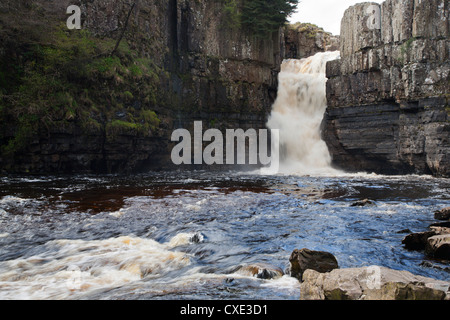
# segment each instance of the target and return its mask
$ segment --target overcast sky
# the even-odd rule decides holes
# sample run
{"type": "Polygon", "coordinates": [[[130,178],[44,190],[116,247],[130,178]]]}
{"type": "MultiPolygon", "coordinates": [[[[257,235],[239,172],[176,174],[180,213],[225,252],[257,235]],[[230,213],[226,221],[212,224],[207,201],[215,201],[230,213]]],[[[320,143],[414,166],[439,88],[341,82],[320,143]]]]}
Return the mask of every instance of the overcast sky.
{"type": "Polygon", "coordinates": [[[338,35],[340,34],[340,23],[344,13],[347,8],[355,4],[368,1],[380,3],[384,2],[384,0],[315,0],[300,0],[298,7],[297,12],[292,15],[289,20],[291,23],[300,22],[306,22],[313,23],[321,27],[326,31],[338,35]]]}

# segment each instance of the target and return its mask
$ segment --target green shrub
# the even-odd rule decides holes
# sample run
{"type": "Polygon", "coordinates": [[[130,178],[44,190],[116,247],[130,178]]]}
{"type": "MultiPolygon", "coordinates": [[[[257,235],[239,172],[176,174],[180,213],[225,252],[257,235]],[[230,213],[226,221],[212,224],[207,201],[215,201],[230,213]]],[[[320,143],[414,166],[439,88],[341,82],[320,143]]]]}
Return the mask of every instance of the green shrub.
{"type": "Polygon", "coordinates": [[[160,120],[157,115],[154,111],[146,110],[145,110],[141,112],[141,116],[145,124],[148,124],[151,130],[154,130],[159,127],[161,121],[160,120]]]}
{"type": "Polygon", "coordinates": [[[159,77],[164,71],[147,58],[142,58],[136,50],[131,50],[124,38],[113,56],[109,55],[116,43],[115,39],[97,37],[85,30],[69,30],[64,26],[51,27],[45,26],[46,32],[36,32],[37,37],[31,40],[25,37],[12,42],[14,55],[0,53],[0,118],[4,124],[0,134],[0,151],[11,155],[25,147],[33,137],[51,128],[53,124],[75,121],[86,133],[97,133],[104,130],[112,137],[118,134],[132,134],[147,135],[159,126],[160,121],[153,111],[136,110],[133,106],[128,106],[127,121],[115,120],[117,110],[125,110],[124,101],[136,100],[146,105],[157,105],[162,98],[159,92],[159,77]]]}
{"type": "Polygon", "coordinates": [[[110,140],[119,135],[137,135],[139,131],[140,128],[138,124],[125,121],[121,120],[113,120],[113,121],[107,124],[106,127],[106,135],[108,139],[109,140],[110,140]]]}
{"type": "Polygon", "coordinates": [[[129,101],[130,101],[134,98],[133,94],[129,91],[125,91],[123,94],[125,99],[129,101]]]}

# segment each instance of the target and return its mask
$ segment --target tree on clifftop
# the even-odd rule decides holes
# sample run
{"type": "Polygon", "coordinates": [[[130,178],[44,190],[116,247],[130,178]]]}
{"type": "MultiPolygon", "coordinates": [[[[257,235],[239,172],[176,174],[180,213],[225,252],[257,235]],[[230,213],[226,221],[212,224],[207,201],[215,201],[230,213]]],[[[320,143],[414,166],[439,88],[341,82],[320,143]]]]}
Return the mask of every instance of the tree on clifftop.
{"type": "Polygon", "coordinates": [[[294,12],[300,0],[225,0],[225,13],[228,24],[235,27],[238,25],[253,34],[259,37],[265,37],[278,30],[281,26],[287,22],[287,18],[294,12]]]}
{"type": "Polygon", "coordinates": [[[241,19],[243,26],[247,28],[255,34],[259,36],[267,35],[267,34],[278,30],[280,26],[287,22],[287,18],[294,12],[299,1],[297,0],[244,0],[242,8],[242,17],[241,19]]]}

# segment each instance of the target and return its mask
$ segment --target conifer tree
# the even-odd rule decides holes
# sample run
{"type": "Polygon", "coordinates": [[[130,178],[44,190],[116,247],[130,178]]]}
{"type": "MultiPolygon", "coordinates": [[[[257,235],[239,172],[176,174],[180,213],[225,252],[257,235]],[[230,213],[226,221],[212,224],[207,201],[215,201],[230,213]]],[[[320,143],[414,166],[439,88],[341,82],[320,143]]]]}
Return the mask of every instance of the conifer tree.
{"type": "Polygon", "coordinates": [[[295,10],[299,0],[242,0],[240,18],[242,27],[246,28],[252,33],[260,37],[265,37],[278,30],[280,26],[287,22],[287,19],[295,10]]]}

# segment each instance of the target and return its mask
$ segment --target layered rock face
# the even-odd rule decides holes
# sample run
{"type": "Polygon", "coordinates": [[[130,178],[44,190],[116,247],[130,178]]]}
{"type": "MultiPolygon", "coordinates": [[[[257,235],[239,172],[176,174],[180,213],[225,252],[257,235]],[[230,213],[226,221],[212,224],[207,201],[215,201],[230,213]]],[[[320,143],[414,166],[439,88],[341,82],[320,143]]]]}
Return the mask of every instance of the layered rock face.
{"type": "Polygon", "coordinates": [[[448,2],[444,0],[388,0],[380,5],[368,2],[355,5],[346,11],[342,20],[340,43],[341,59],[327,63],[327,95],[328,107],[323,124],[323,137],[329,147],[335,165],[350,171],[371,171],[390,174],[407,173],[424,173],[439,176],[450,176],[450,168],[449,77],[450,70],[449,55],[450,46],[449,35],[448,2]]]}
{"type": "Polygon", "coordinates": [[[326,32],[321,28],[312,24],[306,23],[299,23],[287,26],[284,31],[285,37],[285,59],[300,59],[308,57],[320,52],[331,51],[335,51],[339,50],[339,36],[332,35],[331,33],[326,32]]]}
{"type": "MultiPolygon", "coordinates": [[[[11,156],[0,156],[1,170],[8,172],[119,172],[162,167],[170,165],[171,135],[174,129],[181,128],[191,129],[195,120],[203,121],[205,130],[211,127],[222,129],[229,128],[263,128],[277,92],[277,76],[284,53],[284,38],[282,30],[267,39],[259,39],[227,24],[224,16],[223,1],[173,0],[166,1],[150,0],[137,0],[126,25],[131,5],[118,0],[61,1],[57,3],[40,0],[27,0],[22,9],[19,2],[6,2],[0,5],[1,12],[0,23],[8,30],[12,21],[20,20],[20,12],[26,9],[34,16],[22,22],[32,28],[36,21],[47,21],[47,25],[64,25],[68,16],[65,11],[69,5],[79,5],[82,15],[82,30],[73,32],[87,31],[100,40],[109,39],[112,44],[125,31],[122,42],[139,55],[139,59],[152,62],[153,73],[140,76],[156,83],[150,93],[140,89],[142,79],[131,85],[133,93],[131,98],[117,102],[124,107],[117,112],[115,118],[98,117],[95,127],[86,129],[79,122],[76,116],[61,124],[40,128],[40,133],[33,136],[27,147],[11,156]],[[141,124],[132,120],[129,114],[142,109],[155,111],[159,121],[158,127],[143,135],[132,127],[141,124]],[[114,131],[114,137],[107,131],[110,124],[128,124],[114,131]]],[[[110,80],[123,88],[130,77],[117,77],[110,80]]],[[[5,141],[14,137],[14,128],[7,128],[3,134],[5,141]]],[[[111,100],[107,95],[98,100],[106,110],[111,100]]],[[[105,83],[105,88],[112,90],[110,83],[105,83]]]]}
{"type": "MultiPolygon", "coordinates": [[[[151,168],[171,168],[172,164],[169,155],[174,143],[170,143],[170,136],[174,129],[185,128],[192,132],[194,121],[202,121],[204,130],[212,127],[224,130],[229,128],[256,129],[264,128],[268,113],[276,96],[277,78],[283,55],[283,36],[282,29],[271,38],[265,39],[256,38],[241,30],[228,25],[224,16],[223,1],[171,0],[163,3],[153,0],[138,1],[129,26],[128,41],[135,44],[143,53],[158,61],[159,65],[167,71],[168,79],[162,82],[160,90],[168,93],[169,99],[168,106],[155,106],[157,113],[163,117],[166,127],[162,134],[164,147],[158,154],[153,154],[149,160],[157,159],[157,161],[149,161],[151,168]]],[[[120,10],[116,9],[122,5],[122,1],[111,1],[117,4],[112,6],[110,1],[86,2],[86,27],[100,34],[107,32],[114,33],[117,27],[113,24],[103,26],[101,20],[123,21],[127,8],[120,10]],[[103,18],[97,19],[99,11],[103,18]]]]}

